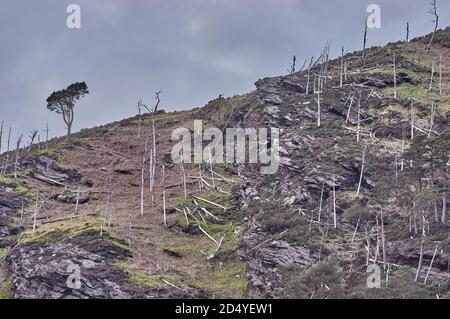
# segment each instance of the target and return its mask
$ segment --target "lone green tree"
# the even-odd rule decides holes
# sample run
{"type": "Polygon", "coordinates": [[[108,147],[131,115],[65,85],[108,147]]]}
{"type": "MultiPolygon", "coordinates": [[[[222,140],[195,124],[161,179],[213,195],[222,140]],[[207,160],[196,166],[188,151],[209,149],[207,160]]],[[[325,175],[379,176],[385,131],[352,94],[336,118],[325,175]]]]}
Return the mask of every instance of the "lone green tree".
{"type": "Polygon", "coordinates": [[[47,109],[48,109],[62,115],[64,121],[67,127],[67,141],[69,141],[73,123],[74,117],[74,107],[76,103],[80,98],[89,93],[88,88],[85,82],[78,82],[68,86],[67,88],[59,91],[53,92],[47,99],[47,109]]]}

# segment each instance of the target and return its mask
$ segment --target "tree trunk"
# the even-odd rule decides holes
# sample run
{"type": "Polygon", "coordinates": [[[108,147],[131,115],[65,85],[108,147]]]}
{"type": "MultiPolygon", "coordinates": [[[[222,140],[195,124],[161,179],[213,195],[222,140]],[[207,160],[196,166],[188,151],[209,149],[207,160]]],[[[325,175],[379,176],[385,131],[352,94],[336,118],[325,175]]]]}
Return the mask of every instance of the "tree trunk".
{"type": "Polygon", "coordinates": [[[431,76],[429,84],[429,88],[428,92],[431,92],[432,90],[433,83],[435,70],[435,60],[433,59],[432,65],[431,76]]]}
{"type": "Polygon", "coordinates": [[[443,194],[442,203],[442,208],[441,223],[445,225],[446,223],[447,216],[446,216],[447,214],[446,209],[447,205],[446,200],[446,193],[443,194]]]}
{"type": "Polygon", "coordinates": [[[410,136],[411,134],[411,140],[415,139],[414,138],[414,122],[413,105],[413,100],[411,100],[410,115],[410,127],[411,131],[410,136]]]}
{"type": "Polygon", "coordinates": [[[442,55],[440,55],[440,59],[439,74],[439,87],[440,95],[444,94],[442,92],[442,55]]]}
{"type": "Polygon", "coordinates": [[[367,22],[368,22],[366,18],[365,22],[364,35],[363,42],[362,59],[366,58],[365,57],[365,52],[367,40],[367,30],[368,32],[367,22]]]}
{"type": "Polygon", "coordinates": [[[361,170],[360,175],[359,182],[357,190],[357,192],[356,196],[359,196],[360,191],[362,182],[363,175],[365,163],[365,159],[366,155],[367,146],[365,146],[362,157],[361,170]]]}
{"type": "Polygon", "coordinates": [[[381,233],[382,245],[383,263],[383,269],[386,270],[387,262],[387,257],[386,244],[386,240],[384,230],[384,225],[383,212],[381,209],[381,233]]]}
{"type": "Polygon", "coordinates": [[[409,22],[407,22],[406,33],[406,42],[408,45],[409,41],[409,22]]]}
{"type": "Polygon", "coordinates": [[[394,99],[398,98],[397,97],[397,84],[396,67],[396,56],[394,52],[393,59],[393,64],[394,80],[394,99]]]}
{"type": "Polygon", "coordinates": [[[67,124],[67,130],[66,141],[68,142],[70,141],[70,137],[72,128],[72,125],[71,124],[67,124]]]}
{"type": "Polygon", "coordinates": [[[333,181],[333,213],[334,227],[336,230],[337,226],[337,222],[336,205],[336,197],[335,184],[333,181]]]}
{"type": "Polygon", "coordinates": [[[344,86],[343,85],[344,68],[344,47],[342,46],[341,62],[340,77],[340,87],[344,86]]]}
{"type": "Polygon", "coordinates": [[[438,245],[436,245],[435,250],[433,254],[432,259],[430,263],[430,265],[427,272],[424,282],[424,284],[427,284],[428,278],[432,268],[437,252],[438,248],[438,245]]]}
{"type": "Polygon", "coordinates": [[[415,281],[416,283],[419,280],[420,274],[422,268],[423,256],[423,246],[424,242],[422,239],[421,244],[420,253],[419,262],[416,274],[415,281]]]}
{"type": "Polygon", "coordinates": [[[320,225],[321,220],[321,216],[323,201],[324,189],[325,183],[323,183],[321,193],[319,207],[318,218],[318,222],[320,225]]]}

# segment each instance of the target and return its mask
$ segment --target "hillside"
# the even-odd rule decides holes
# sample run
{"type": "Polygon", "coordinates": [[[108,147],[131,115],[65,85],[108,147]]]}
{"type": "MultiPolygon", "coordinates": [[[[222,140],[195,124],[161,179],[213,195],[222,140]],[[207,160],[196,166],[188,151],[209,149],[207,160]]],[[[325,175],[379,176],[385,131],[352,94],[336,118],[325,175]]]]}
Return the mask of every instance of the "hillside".
{"type": "Polygon", "coordinates": [[[213,100],[203,107],[188,111],[169,113],[160,112],[154,116],[156,135],[156,187],[152,196],[149,189],[149,154],[144,152],[145,139],[151,135],[151,115],[131,118],[74,134],[70,143],[61,138],[20,151],[16,179],[13,164],[14,152],[7,154],[9,166],[0,184],[0,298],[211,298],[215,297],[242,298],[450,298],[450,230],[448,213],[450,134],[450,28],[437,32],[432,52],[424,50],[430,35],[406,43],[400,42],[366,50],[364,60],[360,51],[344,55],[346,71],[340,84],[341,59],[321,60],[309,70],[257,81],[256,90],[245,95],[213,100]],[[176,165],[170,159],[172,130],[182,127],[192,130],[195,119],[202,119],[204,127],[280,127],[280,167],[277,174],[261,175],[259,164],[214,164],[212,173],[209,163],[176,165]],[[367,289],[368,267],[377,263],[382,270],[381,288],[367,289]],[[320,127],[318,126],[314,74],[322,78],[320,127]],[[80,270],[81,286],[75,288],[68,284],[75,268],[80,270]],[[144,176],[144,210],[141,216],[141,184],[144,176]],[[430,90],[433,60],[436,68],[430,90]],[[186,197],[182,179],[184,170],[186,178],[186,197]],[[168,219],[164,225],[164,208],[168,219]]]}

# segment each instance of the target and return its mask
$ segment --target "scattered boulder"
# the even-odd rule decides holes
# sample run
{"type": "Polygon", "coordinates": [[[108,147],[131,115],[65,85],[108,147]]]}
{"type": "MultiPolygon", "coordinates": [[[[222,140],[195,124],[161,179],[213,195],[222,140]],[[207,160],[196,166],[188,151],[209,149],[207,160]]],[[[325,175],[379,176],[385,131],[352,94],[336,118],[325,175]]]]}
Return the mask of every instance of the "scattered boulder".
{"type": "Polygon", "coordinates": [[[78,198],[78,203],[80,204],[84,204],[90,201],[91,197],[88,195],[81,195],[81,193],[78,197],[77,194],[57,194],[52,196],[52,199],[57,200],[57,201],[72,204],[76,204],[77,202],[77,196],[78,198]]]}

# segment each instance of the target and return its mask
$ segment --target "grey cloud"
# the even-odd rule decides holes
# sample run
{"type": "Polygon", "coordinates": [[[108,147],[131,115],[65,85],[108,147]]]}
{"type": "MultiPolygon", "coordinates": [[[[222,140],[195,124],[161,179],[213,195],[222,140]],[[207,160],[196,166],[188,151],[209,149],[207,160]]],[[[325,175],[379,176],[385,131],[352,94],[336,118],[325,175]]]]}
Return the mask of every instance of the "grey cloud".
{"type": "MultiPolygon", "coordinates": [[[[153,92],[162,89],[162,103],[167,111],[200,106],[220,94],[230,95],[243,93],[253,90],[255,81],[259,78],[285,73],[290,58],[295,54],[301,60],[317,54],[327,40],[333,40],[333,55],[337,55],[342,44],[351,51],[361,49],[363,22],[367,15],[365,9],[369,3],[378,3],[382,9],[382,29],[369,30],[369,45],[381,45],[404,38],[406,21],[410,21],[412,37],[432,31],[431,17],[427,13],[429,0],[345,0],[339,1],[295,0],[108,0],[35,1],[15,0],[1,4],[0,17],[0,71],[0,118],[15,128],[15,134],[45,127],[45,123],[49,120],[53,135],[64,134],[64,126],[58,116],[46,110],[45,99],[51,92],[65,87],[75,81],[86,81],[92,93],[77,104],[75,129],[106,123],[134,115],[136,100],[141,98],[148,103],[153,102],[153,92]],[[66,6],[71,3],[80,4],[82,11],[82,30],[69,30],[66,26],[66,6]]],[[[441,26],[449,25],[450,2],[440,0],[439,5],[442,15],[441,26]]]]}

